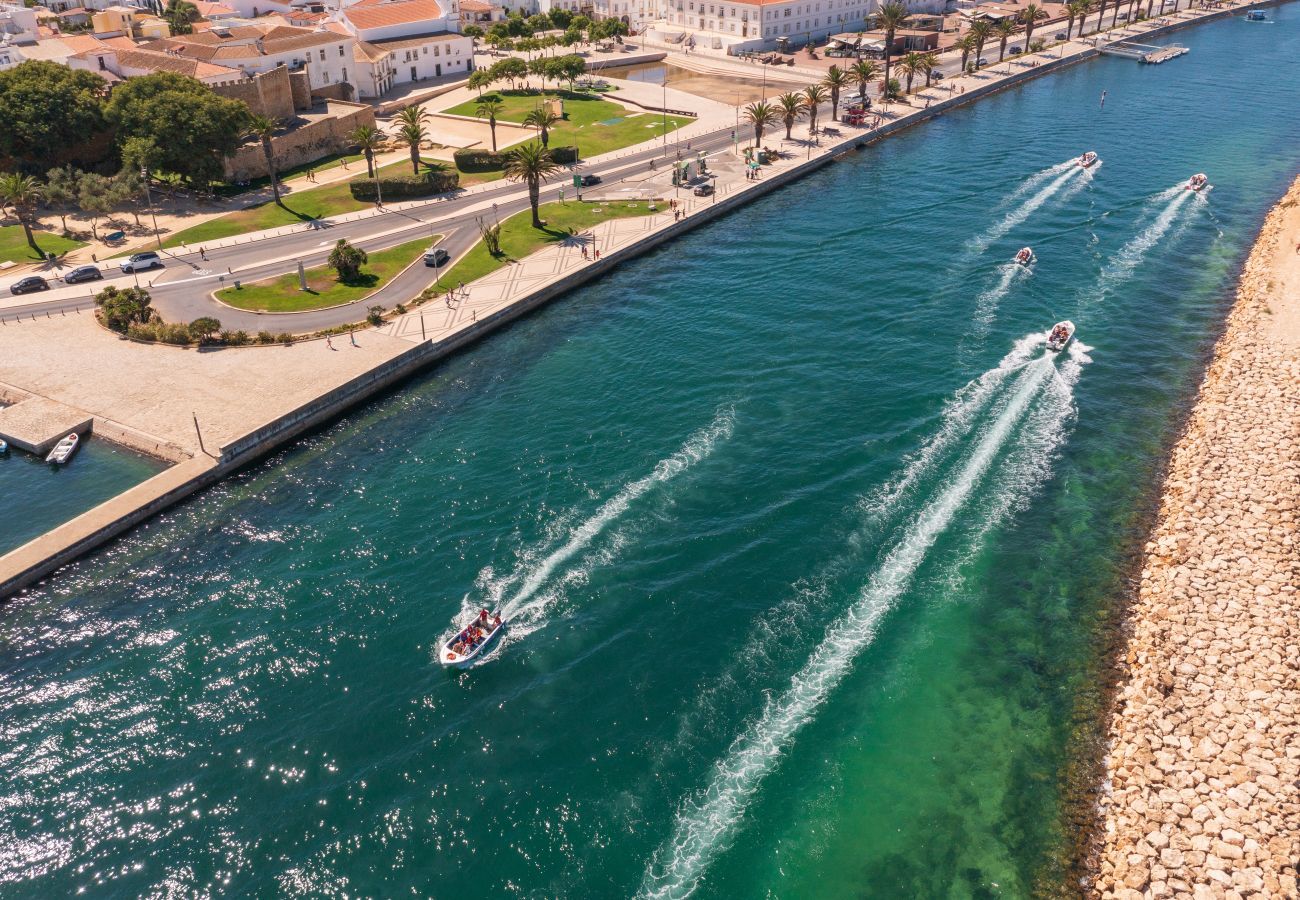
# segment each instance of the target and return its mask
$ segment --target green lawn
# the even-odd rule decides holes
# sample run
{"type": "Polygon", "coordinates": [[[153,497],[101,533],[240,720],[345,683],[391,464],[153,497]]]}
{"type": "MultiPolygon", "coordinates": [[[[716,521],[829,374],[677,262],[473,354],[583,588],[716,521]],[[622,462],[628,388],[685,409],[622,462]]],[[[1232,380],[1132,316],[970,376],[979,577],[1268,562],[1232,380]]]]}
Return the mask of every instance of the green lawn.
{"type": "MultiPolygon", "coordinates": [[[[178,232],[164,239],[163,247],[174,247],[183,244],[196,245],[226,237],[285,226],[363,209],[372,204],[353,199],[346,180],[328,185],[282,194],[282,206],[269,201],[254,207],[233,212],[178,232]]],[[[468,174],[462,172],[459,179],[462,187],[503,177],[497,172],[468,174]]],[[[393,176],[412,173],[409,159],[380,167],[380,175],[393,176]]],[[[452,164],[435,160],[421,160],[424,165],[433,168],[441,168],[452,164]]],[[[354,180],[367,178],[363,164],[354,180]]]]}
{"type": "MultiPolygon", "coordinates": [[[[549,140],[554,146],[577,145],[581,156],[592,156],[651,140],[693,121],[687,117],[669,116],[648,112],[640,112],[586,93],[548,91],[545,96],[563,98],[566,119],[550,130],[549,140]]],[[[504,107],[499,120],[521,123],[527,114],[538,106],[543,95],[540,91],[519,91],[485,92],[484,98],[495,97],[503,101],[504,107]]],[[[479,101],[475,99],[443,111],[450,114],[475,117],[479,101]]]]}
{"type": "MultiPolygon", "coordinates": [[[[551,244],[565,240],[604,221],[653,214],[643,200],[632,204],[625,200],[614,202],[558,202],[543,204],[540,208],[540,216],[547,226],[534,230],[528,210],[515,215],[502,222],[500,246],[501,256],[492,256],[481,241],[450,269],[444,272],[444,284],[468,283],[551,244]]],[[[667,207],[659,204],[659,211],[667,207]]]]}
{"type": "Polygon", "coordinates": [[[355,301],[381,288],[442,236],[426,237],[385,250],[370,253],[359,280],[345,284],[337,280],[334,270],[326,266],[306,270],[308,291],[300,291],[298,275],[294,272],[272,279],[244,286],[238,290],[232,287],[219,290],[216,295],[221,301],[237,308],[254,311],[287,312],[311,310],[355,301]]]}
{"type": "MultiPolygon", "coordinates": [[[[19,264],[43,261],[43,257],[39,255],[28,245],[23,228],[19,225],[0,226],[0,261],[12,261],[19,264]]],[[[34,236],[39,247],[45,252],[52,252],[57,255],[84,246],[83,242],[67,239],[48,231],[35,230],[34,236]]]]}

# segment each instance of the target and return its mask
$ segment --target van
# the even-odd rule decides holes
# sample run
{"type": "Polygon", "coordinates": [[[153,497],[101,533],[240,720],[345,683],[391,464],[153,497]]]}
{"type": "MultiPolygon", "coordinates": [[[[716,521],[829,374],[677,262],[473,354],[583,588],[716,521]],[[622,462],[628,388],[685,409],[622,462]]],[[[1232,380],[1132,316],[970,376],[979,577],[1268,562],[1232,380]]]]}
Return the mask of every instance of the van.
{"type": "Polygon", "coordinates": [[[149,251],[133,254],[120,264],[120,268],[123,273],[131,273],[163,267],[164,263],[158,253],[149,251]]]}

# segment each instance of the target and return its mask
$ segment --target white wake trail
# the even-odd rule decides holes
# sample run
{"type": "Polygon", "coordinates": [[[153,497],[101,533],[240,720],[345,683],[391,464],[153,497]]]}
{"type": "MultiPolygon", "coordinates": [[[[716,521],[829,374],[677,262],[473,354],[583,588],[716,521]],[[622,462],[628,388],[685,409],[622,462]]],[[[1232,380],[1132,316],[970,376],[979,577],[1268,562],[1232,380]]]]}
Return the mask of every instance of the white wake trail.
{"type": "Polygon", "coordinates": [[[1112,290],[1128,280],[1149,251],[1162,239],[1178,219],[1184,207],[1196,193],[1179,184],[1161,193],[1156,199],[1167,201],[1159,213],[1144,230],[1117,253],[1103,270],[1099,278],[1096,299],[1102,299],[1112,290]]]}
{"type": "Polygon", "coordinates": [[[733,833],[762,780],[775,766],[783,750],[845,675],[854,659],[873,640],[879,622],[905,590],[932,545],[968,500],[1021,422],[1031,403],[1057,374],[1052,358],[1043,357],[1028,366],[1013,387],[1010,396],[948,486],[924,508],[899,544],[894,547],[848,611],[835,621],[810,659],[781,697],[769,701],[759,719],[734,741],[726,756],[716,766],[711,783],[699,798],[688,801],[679,812],[673,836],[655,855],[649,865],[638,896],[676,900],[691,895],[709,865],[733,833]]]}
{"type": "Polygon", "coordinates": [[[977,328],[982,331],[986,331],[995,315],[1000,302],[1010,291],[1015,282],[1033,273],[1031,267],[1012,261],[999,266],[1000,276],[998,282],[992,287],[980,294],[977,298],[974,319],[977,328]]]}
{"type": "Polygon", "coordinates": [[[973,253],[982,253],[995,241],[1023,222],[1057,193],[1073,178],[1080,177],[1085,170],[1077,165],[1072,165],[1053,178],[1044,186],[984,233],[971,240],[968,246],[973,253]]]}
{"type": "Polygon", "coordinates": [[[1004,207],[1021,198],[1048,179],[1078,165],[1076,158],[1046,168],[1032,175],[1025,180],[999,203],[999,207],[1004,207]]]}
{"type": "Polygon", "coordinates": [[[518,589],[501,607],[502,618],[509,619],[527,615],[546,605],[548,597],[534,598],[538,591],[559,567],[585,548],[613,522],[621,516],[634,501],[656,485],[668,482],[709,455],[718,442],[731,436],[734,423],[734,409],[726,408],[719,411],[711,423],[690,437],[675,453],[659,462],[650,474],[627,484],[599,508],[596,513],[573,529],[564,543],[545,557],[525,574],[518,589]]]}

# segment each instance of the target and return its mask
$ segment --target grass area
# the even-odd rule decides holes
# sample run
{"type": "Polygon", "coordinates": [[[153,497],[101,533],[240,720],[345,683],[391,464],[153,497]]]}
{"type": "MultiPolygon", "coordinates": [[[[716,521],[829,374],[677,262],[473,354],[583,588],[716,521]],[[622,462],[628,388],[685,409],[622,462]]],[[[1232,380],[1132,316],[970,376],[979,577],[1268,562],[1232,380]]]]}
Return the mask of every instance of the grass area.
{"type": "Polygon", "coordinates": [[[426,237],[388,249],[371,253],[360,277],[354,282],[344,283],[339,281],[333,269],[326,266],[308,269],[305,273],[309,290],[300,291],[298,275],[294,272],[272,279],[244,286],[240,289],[224,288],[215,295],[223,302],[238,308],[252,311],[287,312],[311,310],[355,301],[381,288],[442,236],[426,237]]]}
{"type": "MultiPolygon", "coordinates": [[[[605,221],[654,214],[642,200],[632,204],[627,199],[614,202],[559,202],[543,204],[538,211],[546,226],[541,229],[532,228],[530,211],[520,212],[501,223],[500,256],[492,256],[481,240],[458,262],[444,274],[445,283],[470,282],[547,246],[570,238],[605,221]]],[[[660,203],[659,210],[666,208],[660,203]]]]}
{"type": "MultiPolygon", "coordinates": [[[[367,178],[363,163],[358,175],[351,179],[282,195],[282,206],[271,201],[230,213],[178,232],[164,239],[163,247],[174,247],[183,244],[195,245],[221,238],[290,225],[367,208],[372,204],[354,199],[348,187],[350,182],[367,178]]],[[[459,185],[464,186],[502,178],[500,172],[472,173],[461,172],[459,185]]],[[[381,166],[380,176],[398,176],[412,173],[409,159],[381,166]]],[[[421,159],[422,165],[432,169],[442,169],[453,164],[441,161],[421,159]]]]}
{"type": "MultiPolygon", "coordinates": [[[[11,261],[20,264],[42,261],[43,257],[33,250],[27,242],[23,227],[16,225],[0,227],[0,261],[11,261]]],[[[83,242],[68,239],[47,231],[36,230],[33,235],[42,252],[51,252],[57,255],[84,246],[83,242]]]]}
{"type": "MultiPolygon", "coordinates": [[[[549,91],[543,96],[563,98],[566,119],[551,129],[549,139],[552,145],[577,145],[581,156],[587,157],[615,150],[654,139],[694,121],[688,117],[668,116],[647,112],[637,112],[591,94],[562,91],[549,91]]],[[[539,105],[543,95],[540,91],[507,90],[484,93],[484,99],[494,97],[502,100],[504,106],[499,120],[521,123],[526,115],[539,105]]],[[[448,109],[446,113],[475,117],[479,101],[475,99],[448,109]]]]}

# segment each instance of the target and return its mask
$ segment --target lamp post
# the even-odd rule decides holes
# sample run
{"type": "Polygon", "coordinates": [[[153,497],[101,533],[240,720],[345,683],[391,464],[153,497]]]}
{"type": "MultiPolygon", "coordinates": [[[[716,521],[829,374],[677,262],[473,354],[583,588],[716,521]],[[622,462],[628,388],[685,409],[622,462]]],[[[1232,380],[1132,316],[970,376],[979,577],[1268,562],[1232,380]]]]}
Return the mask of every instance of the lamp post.
{"type": "Polygon", "coordinates": [[[140,169],[146,195],[146,202],[150,209],[150,212],[153,223],[156,241],[160,250],[162,249],[160,234],[156,218],[156,211],[153,206],[151,196],[149,171],[147,167],[142,165],[140,169]]]}

